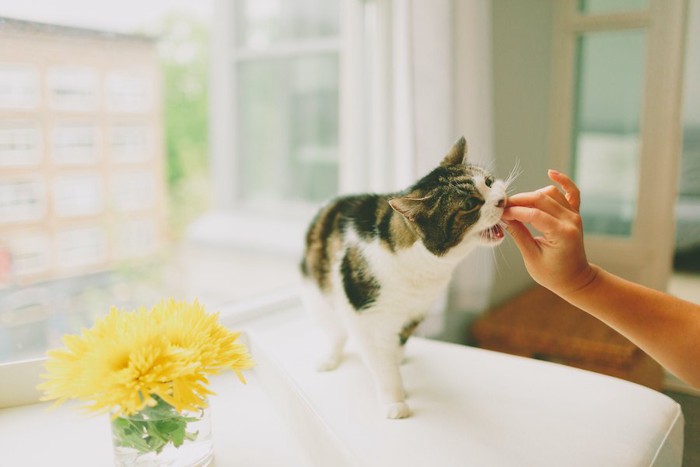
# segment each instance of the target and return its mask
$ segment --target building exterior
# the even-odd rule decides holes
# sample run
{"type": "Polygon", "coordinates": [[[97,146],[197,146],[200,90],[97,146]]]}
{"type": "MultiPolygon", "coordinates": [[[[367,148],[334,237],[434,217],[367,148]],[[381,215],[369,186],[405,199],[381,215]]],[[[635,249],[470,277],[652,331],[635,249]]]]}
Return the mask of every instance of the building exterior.
{"type": "Polygon", "coordinates": [[[113,269],[123,261],[151,255],[158,250],[163,238],[165,203],[163,131],[160,79],[155,42],[150,38],[0,18],[0,258],[0,287],[76,276],[113,269]]]}

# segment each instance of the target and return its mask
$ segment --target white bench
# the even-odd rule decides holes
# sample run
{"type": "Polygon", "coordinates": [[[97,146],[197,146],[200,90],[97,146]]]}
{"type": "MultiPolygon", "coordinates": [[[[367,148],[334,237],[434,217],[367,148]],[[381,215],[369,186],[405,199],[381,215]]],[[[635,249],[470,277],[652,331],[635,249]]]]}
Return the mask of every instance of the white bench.
{"type": "Polygon", "coordinates": [[[683,446],[683,418],[679,405],[665,395],[626,381],[564,366],[463,346],[413,338],[407,343],[407,360],[402,369],[413,417],[402,420],[387,420],[382,416],[369,375],[351,348],[338,370],[321,374],[314,370],[317,341],[313,326],[301,320],[267,330],[260,330],[251,337],[251,349],[258,362],[256,372],[261,385],[267,392],[314,465],[320,466],[485,467],[505,466],[570,467],[633,467],[646,466],[681,467],[683,446]]]}

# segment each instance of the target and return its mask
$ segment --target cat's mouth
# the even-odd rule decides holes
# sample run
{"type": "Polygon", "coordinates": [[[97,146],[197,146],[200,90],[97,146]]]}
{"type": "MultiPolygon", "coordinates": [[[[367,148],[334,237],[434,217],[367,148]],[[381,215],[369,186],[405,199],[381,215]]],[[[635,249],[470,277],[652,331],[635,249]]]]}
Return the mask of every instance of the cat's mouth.
{"type": "Polygon", "coordinates": [[[505,236],[504,232],[503,227],[499,222],[489,228],[484,230],[479,233],[482,239],[488,242],[500,242],[505,236]]]}

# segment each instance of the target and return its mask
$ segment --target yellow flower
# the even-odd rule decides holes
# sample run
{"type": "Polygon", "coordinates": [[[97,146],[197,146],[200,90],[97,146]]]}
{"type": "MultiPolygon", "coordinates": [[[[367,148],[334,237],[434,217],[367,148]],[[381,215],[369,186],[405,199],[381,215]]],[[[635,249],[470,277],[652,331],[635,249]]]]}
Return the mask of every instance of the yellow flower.
{"type": "Polygon", "coordinates": [[[80,335],[68,335],[63,338],[64,348],[50,351],[45,367],[48,373],[42,376],[46,381],[39,385],[45,395],[42,400],[56,400],[59,404],[68,399],[77,399],[90,402],[88,409],[98,412],[114,411],[115,415],[132,415],[148,405],[155,405],[157,396],[172,406],[179,412],[186,410],[194,411],[203,407],[207,396],[213,394],[209,389],[209,376],[231,368],[245,384],[242,371],[255,365],[244,345],[236,341],[241,333],[231,332],[218,322],[218,314],[208,314],[198,302],[179,302],[171,299],[158,304],[151,309],[124,311],[112,308],[109,314],[96,322],[92,329],[83,329],[80,335]]]}

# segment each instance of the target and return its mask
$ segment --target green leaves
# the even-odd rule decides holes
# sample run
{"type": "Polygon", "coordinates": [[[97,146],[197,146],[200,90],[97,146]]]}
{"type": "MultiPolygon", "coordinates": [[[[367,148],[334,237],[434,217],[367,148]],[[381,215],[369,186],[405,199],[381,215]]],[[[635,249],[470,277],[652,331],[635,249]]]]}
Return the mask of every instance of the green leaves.
{"type": "Polygon", "coordinates": [[[119,417],[112,421],[113,437],[116,446],[135,449],[140,453],[154,452],[159,453],[171,442],[176,448],[181,446],[186,441],[193,441],[197,438],[198,432],[187,432],[188,423],[197,421],[197,418],[189,417],[180,414],[175,409],[160,398],[156,398],[158,404],[153,407],[147,407],[137,414],[129,418],[119,417]]]}

